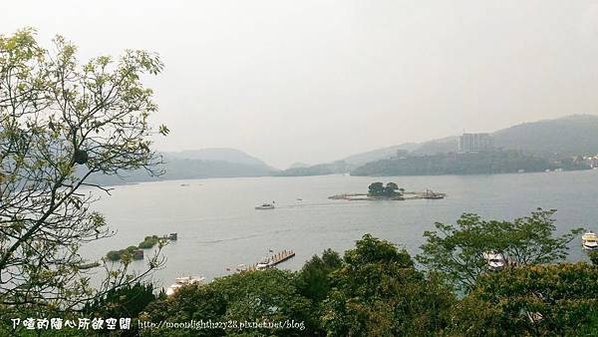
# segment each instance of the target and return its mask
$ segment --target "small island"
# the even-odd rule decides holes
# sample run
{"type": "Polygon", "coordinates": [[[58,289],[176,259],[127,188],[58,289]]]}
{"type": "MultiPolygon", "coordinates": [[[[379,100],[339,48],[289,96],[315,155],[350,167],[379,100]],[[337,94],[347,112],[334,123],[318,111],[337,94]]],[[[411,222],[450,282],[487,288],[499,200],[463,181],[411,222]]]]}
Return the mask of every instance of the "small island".
{"type": "Polygon", "coordinates": [[[135,260],[140,260],[144,259],[144,249],[150,249],[160,243],[165,244],[168,240],[175,241],[179,238],[177,233],[170,233],[169,235],[165,235],[161,237],[154,235],[146,236],[142,242],[137,246],[130,246],[124,249],[119,250],[115,251],[110,251],[106,254],[106,258],[110,261],[118,261],[129,257],[135,260]]]}
{"type": "Polygon", "coordinates": [[[430,189],[423,192],[411,192],[399,187],[395,182],[389,182],[385,185],[381,182],[374,182],[369,185],[368,192],[367,194],[343,194],[331,196],[328,199],[337,200],[343,200],[356,201],[367,200],[371,201],[382,200],[407,200],[430,199],[442,199],[446,197],[446,194],[431,191],[430,189]]]}

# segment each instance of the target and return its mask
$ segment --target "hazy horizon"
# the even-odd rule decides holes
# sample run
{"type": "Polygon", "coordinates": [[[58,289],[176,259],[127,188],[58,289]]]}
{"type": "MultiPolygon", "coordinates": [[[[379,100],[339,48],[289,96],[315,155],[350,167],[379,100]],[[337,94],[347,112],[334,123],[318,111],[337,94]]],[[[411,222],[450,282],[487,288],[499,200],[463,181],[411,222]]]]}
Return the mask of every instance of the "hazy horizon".
{"type": "MultiPolygon", "coordinates": [[[[330,163],[334,161],[342,160],[354,155],[358,155],[372,151],[379,150],[386,148],[391,148],[395,146],[410,144],[421,144],[432,141],[441,141],[453,137],[459,137],[462,133],[456,133],[435,138],[418,141],[406,141],[399,143],[385,145],[350,153],[348,155],[332,157],[320,162],[308,162],[296,161],[292,162],[288,165],[281,167],[277,167],[264,160],[265,163],[277,169],[284,169],[292,167],[294,165],[308,165],[306,166],[330,163]]],[[[249,152],[239,148],[217,146],[212,147],[208,147],[189,149],[178,149],[161,151],[167,153],[177,153],[192,152],[204,150],[238,150],[250,156],[255,157],[260,160],[262,159],[249,152]]],[[[488,133],[493,133],[519,125],[544,121],[555,120],[563,118],[570,118],[578,116],[598,116],[597,114],[573,114],[571,115],[561,116],[554,118],[545,118],[538,120],[531,120],[507,126],[507,127],[499,129],[484,131],[488,133]]]]}
{"type": "Polygon", "coordinates": [[[172,131],[171,136],[157,141],[156,148],[161,151],[177,151],[207,148],[233,148],[242,150],[276,167],[284,168],[295,162],[315,164],[382,147],[446,137],[464,132],[490,132],[516,124],[576,114],[597,114],[598,88],[598,1],[564,2],[552,0],[484,2],[462,1],[457,4],[440,1],[413,2],[389,1],[310,0],[299,2],[266,0],[262,1],[167,1],[122,2],[111,0],[93,3],[68,0],[38,3],[30,0],[4,4],[0,22],[0,33],[5,35],[27,26],[37,28],[40,42],[47,45],[55,34],[62,34],[80,47],[80,60],[103,54],[117,55],[126,48],[153,50],[161,55],[166,67],[163,73],[147,82],[155,90],[160,112],[153,117],[154,123],[166,123],[172,131]]]}

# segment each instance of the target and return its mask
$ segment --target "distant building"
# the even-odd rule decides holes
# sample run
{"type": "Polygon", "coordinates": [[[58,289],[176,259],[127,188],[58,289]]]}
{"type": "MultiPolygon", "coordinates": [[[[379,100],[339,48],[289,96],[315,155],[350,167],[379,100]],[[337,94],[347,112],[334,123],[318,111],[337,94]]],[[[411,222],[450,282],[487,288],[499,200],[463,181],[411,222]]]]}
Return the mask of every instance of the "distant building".
{"type": "Polygon", "coordinates": [[[458,148],[458,152],[464,153],[488,151],[493,149],[494,145],[493,137],[487,133],[464,133],[459,137],[458,148]]]}

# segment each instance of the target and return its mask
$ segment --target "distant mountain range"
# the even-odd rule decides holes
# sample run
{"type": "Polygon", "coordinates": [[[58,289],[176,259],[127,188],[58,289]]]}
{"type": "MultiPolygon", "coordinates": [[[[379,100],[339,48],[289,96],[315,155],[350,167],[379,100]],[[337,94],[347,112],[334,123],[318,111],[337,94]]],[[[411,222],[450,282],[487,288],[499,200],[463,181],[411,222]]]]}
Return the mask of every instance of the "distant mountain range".
{"type": "Polygon", "coordinates": [[[205,148],[205,149],[174,152],[167,152],[163,153],[165,159],[176,160],[182,159],[187,160],[216,161],[240,164],[252,166],[264,167],[269,167],[265,162],[240,150],[228,148],[205,148]]]}
{"type": "MultiPolygon", "coordinates": [[[[568,155],[598,154],[598,116],[592,115],[573,115],[567,117],[520,124],[492,133],[496,147],[506,149],[514,149],[537,155],[551,155],[555,154],[568,155]]],[[[425,154],[446,153],[456,151],[458,144],[458,136],[454,136],[422,143],[411,152],[418,154],[425,154]]]]}
{"type": "Polygon", "coordinates": [[[335,174],[348,172],[351,167],[344,161],[336,161],[336,162],[320,164],[311,166],[294,167],[284,170],[273,173],[278,176],[303,176],[326,175],[335,174]]]}
{"type": "Polygon", "coordinates": [[[598,154],[598,116],[592,115],[574,115],[557,119],[537,121],[537,122],[520,124],[509,128],[497,131],[493,134],[496,146],[511,149],[522,150],[526,152],[543,155],[548,154],[577,155],[598,154]]]}
{"type": "MultiPolygon", "coordinates": [[[[94,177],[93,182],[107,184],[161,180],[208,178],[223,177],[296,176],[302,176],[346,173],[366,164],[384,159],[393,158],[402,153],[408,153],[412,155],[422,155],[445,154],[457,151],[458,135],[419,143],[405,143],[356,154],[336,161],[309,166],[299,162],[284,171],[271,167],[263,161],[240,150],[227,148],[208,148],[200,150],[162,153],[165,163],[166,174],[158,178],[149,177],[146,172],[140,171],[130,172],[124,177],[94,177]]],[[[574,115],[561,118],[520,124],[492,133],[496,147],[508,150],[518,150],[533,156],[551,156],[557,154],[563,156],[598,154],[598,115],[574,115]]]]}
{"type": "Polygon", "coordinates": [[[598,116],[586,115],[575,115],[557,119],[521,124],[492,133],[497,152],[474,154],[457,154],[458,136],[423,143],[413,149],[409,156],[395,155],[369,162],[351,170],[352,175],[379,176],[384,175],[405,175],[460,174],[476,174],[543,171],[548,170],[583,170],[591,167],[583,161],[573,158],[584,155],[594,155],[598,153],[598,116]]]}
{"type": "MultiPolygon", "coordinates": [[[[569,155],[598,154],[598,115],[573,115],[560,118],[520,124],[491,133],[497,148],[520,150],[530,154],[543,155],[550,155],[554,154],[569,155]]],[[[420,143],[407,143],[371,151],[351,156],[343,160],[352,165],[361,165],[372,161],[389,158],[395,156],[397,150],[407,150],[414,154],[435,154],[456,152],[458,145],[458,136],[453,136],[420,143]]]]}
{"type": "Polygon", "coordinates": [[[347,157],[341,160],[352,166],[359,166],[369,162],[377,160],[394,156],[397,154],[397,151],[407,151],[411,152],[418,148],[421,145],[417,143],[406,143],[398,145],[387,147],[370,151],[357,154],[347,157]]]}
{"type": "Polygon", "coordinates": [[[456,175],[479,174],[514,173],[530,172],[557,171],[586,170],[591,168],[586,161],[569,157],[547,157],[530,154],[515,150],[493,150],[470,153],[443,153],[419,155],[396,156],[392,158],[370,162],[351,170],[351,175],[358,176],[394,176],[417,175],[456,175]]]}
{"type": "Polygon", "coordinates": [[[251,177],[268,176],[272,175],[278,171],[259,159],[249,155],[242,151],[236,149],[224,148],[207,148],[202,150],[174,152],[166,152],[160,153],[165,161],[162,167],[165,171],[165,174],[159,177],[153,177],[143,170],[137,170],[132,172],[128,172],[121,177],[113,176],[95,176],[91,177],[90,182],[108,185],[115,185],[127,183],[168,180],[211,178],[251,177]]]}

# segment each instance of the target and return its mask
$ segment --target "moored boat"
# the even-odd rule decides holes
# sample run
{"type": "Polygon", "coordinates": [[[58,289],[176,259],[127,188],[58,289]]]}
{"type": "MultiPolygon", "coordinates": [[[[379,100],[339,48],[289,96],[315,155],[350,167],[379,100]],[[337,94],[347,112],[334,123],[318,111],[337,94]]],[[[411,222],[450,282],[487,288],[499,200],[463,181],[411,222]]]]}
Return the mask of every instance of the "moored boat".
{"type": "Polygon", "coordinates": [[[590,231],[582,235],[582,245],[584,249],[589,250],[594,250],[598,249],[598,237],[594,232],[590,231]]]}
{"type": "Polygon", "coordinates": [[[487,265],[490,270],[499,270],[503,268],[505,266],[506,262],[504,256],[500,253],[498,253],[494,251],[483,252],[483,256],[486,261],[487,265]]]}
{"type": "Polygon", "coordinates": [[[167,288],[166,293],[167,296],[170,296],[174,294],[182,287],[186,285],[195,284],[201,284],[205,281],[205,277],[201,276],[186,276],[184,277],[178,277],[174,280],[176,281],[171,286],[167,288]]]}
{"type": "Polygon", "coordinates": [[[265,259],[260,262],[256,264],[256,268],[257,270],[261,270],[269,268],[273,266],[272,261],[269,259],[265,259]]]}
{"type": "Polygon", "coordinates": [[[443,199],[445,196],[445,194],[432,191],[433,190],[426,189],[426,190],[423,195],[423,198],[426,199],[443,199]]]}

